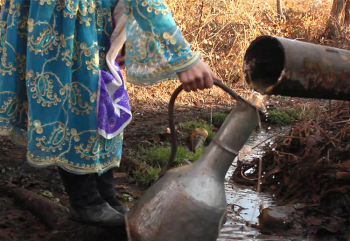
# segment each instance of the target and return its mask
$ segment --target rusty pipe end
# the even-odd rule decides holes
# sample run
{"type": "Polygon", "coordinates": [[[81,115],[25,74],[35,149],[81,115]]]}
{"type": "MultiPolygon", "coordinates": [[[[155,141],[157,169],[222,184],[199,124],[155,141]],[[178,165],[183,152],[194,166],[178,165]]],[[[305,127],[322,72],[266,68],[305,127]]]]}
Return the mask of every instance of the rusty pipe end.
{"type": "Polygon", "coordinates": [[[285,53],[283,47],[280,42],[276,38],[269,36],[262,36],[254,40],[251,44],[246,52],[244,59],[244,70],[245,78],[247,82],[254,90],[259,92],[262,94],[269,94],[273,88],[277,83],[284,69],[286,60],[285,53]]]}
{"type": "Polygon", "coordinates": [[[350,51],[341,49],[284,38],[268,36],[262,36],[253,41],[246,52],[244,59],[244,72],[247,83],[256,91],[262,94],[309,98],[333,99],[342,100],[350,100],[350,51]]]}

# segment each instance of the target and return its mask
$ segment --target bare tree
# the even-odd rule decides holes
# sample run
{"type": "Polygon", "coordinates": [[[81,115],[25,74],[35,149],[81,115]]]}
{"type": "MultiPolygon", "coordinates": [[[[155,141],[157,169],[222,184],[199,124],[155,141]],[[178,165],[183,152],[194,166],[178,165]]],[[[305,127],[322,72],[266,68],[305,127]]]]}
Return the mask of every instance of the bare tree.
{"type": "Polygon", "coordinates": [[[331,11],[331,14],[330,18],[334,20],[339,21],[339,20],[341,16],[341,14],[344,8],[345,2],[347,0],[334,0],[333,3],[331,11]]]}
{"type": "Polygon", "coordinates": [[[344,24],[347,26],[345,27],[349,27],[350,25],[350,0],[347,0],[345,8],[345,13],[344,24]]]}
{"type": "Polygon", "coordinates": [[[336,36],[339,35],[342,26],[348,27],[350,24],[350,0],[333,0],[333,3],[329,20],[328,21],[326,28],[327,37],[331,38],[336,36]]]}
{"type": "Polygon", "coordinates": [[[285,15],[284,17],[282,6],[282,2],[281,1],[283,0],[277,0],[277,12],[279,16],[285,20],[285,15]]]}

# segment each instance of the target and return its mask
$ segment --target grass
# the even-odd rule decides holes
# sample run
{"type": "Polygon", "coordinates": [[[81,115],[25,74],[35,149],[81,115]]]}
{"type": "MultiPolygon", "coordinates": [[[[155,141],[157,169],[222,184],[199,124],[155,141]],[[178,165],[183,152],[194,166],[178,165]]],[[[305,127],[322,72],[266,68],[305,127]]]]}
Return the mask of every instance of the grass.
{"type": "MultiPolygon", "coordinates": [[[[144,148],[141,147],[139,153],[136,154],[138,160],[143,161],[150,167],[145,171],[136,170],[132,174],[138,184],[145,186],[149,186],[156,180],[161,169],[168,161],[171,151],[171,147],[159,146],[158,147],[144,148]]],[[[180,146],[177,151],[177,154],[175,160],[175,166],[180,166],[184,164],[184,160],[187,160],[191,162],[195,162],[203,154],[204,148],[198,150],[194,153],[190,152],[187,148],[180,146]]]]}
{"type": "Polygon", "coordinates": [[[223,123],[226,119],[228,115],[229,114],[223,113],[217,113],[215,114],[214,114],[212,118],[212,122],[215,127],[220,128],[223,123]]]}
{"type": "Polygon", "coordinates": [[[161,168],[149,167],[149,168],[146,172],[142,172],[138,170],[133,173],[133,176],[138,184],[144,186],[150,186],[158,177],[159,171],[160,173],[161,168]]]}
{"type": "Polygon", "coordinates": [[[192,159],[193,162],[197,161],[201,156],[203,153],[205,149],[203,147],[197,150],[196,151],[193,156],[192,159]]]}
{"type": "MultiPolygon", "coordinates": [[[[161,167],[165,165],[168,161],[171,152],[171,148],[166,146],[153,146],[155,147],[147,148],[141,148],[138,154],[137,155],[139,156],[136,158],[143,161],[150,166],[157,167],[161,167]]],[[[192,161],[193,159],[193,153],[189,151],[186,147],[179,146],[177,152],[177,154],[174,161],[176,166],[177,165],[181,165],[185,159],[192,161]]]]}

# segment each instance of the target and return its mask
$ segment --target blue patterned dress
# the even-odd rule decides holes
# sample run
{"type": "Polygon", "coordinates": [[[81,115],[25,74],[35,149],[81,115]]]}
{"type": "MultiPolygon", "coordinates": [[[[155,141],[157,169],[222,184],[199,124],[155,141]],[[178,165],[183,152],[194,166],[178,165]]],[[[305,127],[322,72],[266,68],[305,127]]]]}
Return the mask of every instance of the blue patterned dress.
{"type": "Polygon", "coordinates": [[[5,0],[2,6],[0,22],[0,135],[11,137],[12,141],[28,148],[27,159],[31,165],[40,167],[57,165],[73,173],[81,174],[92,173],[101,173],[120,164],[122,150],[123,130],[132,119],[126,87],[118,65],[115,61],[116,54],[125,40],[127,56],[126,62],[128,81],[140,85],[146,85],[174,77],[175,73],[189,68],[200,58],[199,54],[192,52],[189,45],[183,38],[171,15],[169,8],[159,0],[120,0],[116,6],[116,0],[5,0]],[[121,8],[125,13],[120,14],[121,8]]]}

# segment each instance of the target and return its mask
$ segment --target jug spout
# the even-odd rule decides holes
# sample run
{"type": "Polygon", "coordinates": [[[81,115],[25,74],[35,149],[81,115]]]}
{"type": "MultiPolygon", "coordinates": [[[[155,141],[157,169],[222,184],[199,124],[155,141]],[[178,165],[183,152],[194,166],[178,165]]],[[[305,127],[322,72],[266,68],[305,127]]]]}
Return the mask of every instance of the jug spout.
{"type": "Polygon", "coordinates": [[[197,241],[216,241],[221,227],[221,222],[226,212],[227,205],[224,187],[225,175],[228,169],[251,134],[258,123],[258,119],[256,107],[243,99],[238,101],[236,106],[225,121],[214,139],[200,159],[193,164],[177,168],[170,170],[151,187],[145,193],[126,216],[129,241],[182,241],[186,240],[197,241]]]}

